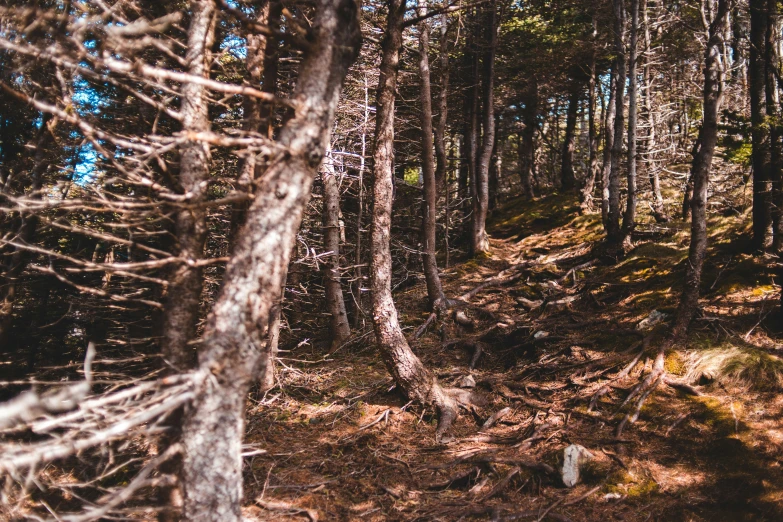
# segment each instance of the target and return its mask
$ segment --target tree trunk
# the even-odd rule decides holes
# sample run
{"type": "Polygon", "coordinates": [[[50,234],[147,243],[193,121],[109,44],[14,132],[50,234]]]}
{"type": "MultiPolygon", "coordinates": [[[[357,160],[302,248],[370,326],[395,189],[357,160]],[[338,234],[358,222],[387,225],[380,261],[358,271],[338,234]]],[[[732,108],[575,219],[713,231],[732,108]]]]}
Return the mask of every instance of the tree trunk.
{"type": "Polygon", "coordinates": [[[777,86],[778,56],[777,47],[779,43],[778,14],[778,0],[767,0],[767,20],[765,54],[765,80],[766,114],[769,122],[770,158],[769,178],[771,189],[769,200],[772,228],[772,249],[774,253],[779,253],[783,247],[783,226],[781,202],[783,193],[781,185],[781,160],[783,160],[783,147],[781,127],[778,121],[777,94],[777,86]]]}
{"type": "Polygon", "coordinates": [[[598,74],[596,68],[596,49],[597,19],[594,14],[592,24],[593,24],[592,41],[593,49],[590,57],[588,87],[588,148],[589,152],[588,167],[588,171],[580,190],[580,205],[582,212],[588,212],[593,210],[593,195],[598,168],[597,157],[597,151],[599,139],[596,127],[596,84],[598,80],[598,74]]]}
{"type": "Polygon", "coordinates": [[[448,32],[448,16],[444,13],[441,18],[439,49],[439,57],[441,73],[440,77],[441,81],[440,90],[438,98],[438,117],[437,124],[434,129],[434,139],[436,162],[435,174],[436,186],[441,190],[448,191],[446,178],[447,162],[448,164],[445,141],[448,111],[448,96],[450,76],[449,63],[448,32]]]}
{"type": "Polygon", "coordinates": [[[364,97],[363,118],[361,140],[361,153],[358,184],[358,205],[356,233],[355,262],[355,282],[353,286],[353,291],[355,306],[355,312],[353,318],[353,325],[354,329],[360,329],[360,321],[364,314],[363,284],[364,280],[362,261],[363,257],[363,240],[362,229],[364,222],[364,177],[366,166],[367,138],[367,134],[370,110],[369,101],[369,87],[367,75],[366,73],[363,78],[364,82],[364,97]]]}
{"type": "Polygon", "coordinates": [[[440,412],[440,424],[435,436],[440,439],[457,414],[456,402],[437,382],[436,378],[424,366],[410,348],[401,330],[391,291],[392,266],[390,248],[394,150],[394,106],[405,9],[405,0],[389,0],[387,28],[382,44],[382,53],[376,107],[375,149],[373,159],[373,200],[371,246],[371,277],[373,320],[376,339],[386,366],[399,386],[410,398],[435,407],[440,412]]]}
{"type": "Polygon", "coordinates": [[[503,149],[505,144],[505,137],[500,129],[499,118],[497,115],[495,121],[495,138],[493,148],[493,154],[491,159],[491,163],[488,190],[488,211],[490,212],[497,208],[502,172],[503,149]]]}
{"type": "Polygon", "coordinates": [[[260,368],[269,362],[266,339],[282,295],[291,251],[308,200],[313,179],[323,158],[340,92],[347,70],[358,54],[360,39],[357,8],[353,0],[319,0],[308,40],[310,45],[304,54],[292,99],[298,108],[279,133],[278,144],[286,153],[273,156],[258,189],[226,269],[223,286],[208,319],[199,359],[199,371],[209,376],[197,392],[183,422],[182,441],[184,449],[181,481],[184,492],[183,518],[188,522],[239,522],[242,493],[242,439],[244,432],[244,409],[246,395],[260,368]]]}
{"type": "MultiPolygon", "coordinates": [[[[435,163],[433,148],[433,119],[429,55],[430,28],[428,18],[419,22],[419,44],[420,100],[422,112],[421,125],[422,166],[423,182],[423,195],[421,235],[423,267],[426,283],[430,308],[434,311],[441,311],[446,304],[438,271],[436,242],[438,183],[436,178],[435,163]]],[[[425,0],[418,0],[417,16],[424,17],[427,12],[425,0]]],[[[445,157],[445,149],[441,143],[442,153],[445,157]]],[[[445,162],[442,169],[445,173],[445,162]]]]}
{"type": "Polygon", "coordinates": [[[448,165],[448,159],[446,149],[446,132],[448,112],[448,98],[450,75],[448,36],[448,15],[444,13],[441,17],[440,39],[439,46],[439,55],[441,71],[441,83],[438,106],[438,122],[434,131],[436,162],[435,176],[438,189],[443,191],[445,197],[444,208],[444,225],[445,267],[449,268],[450,254],[449,236],[451,212],[450,206],[451,198],[449,179],[447,171],[448,165]]]}
{"type": "Polygon", "coordinates": [[[694,185],[694,179],[693,175],[695,163],[701,147],[701,131],[699,134],[693,145],[691,153],[692,159],[691,163],[692,167],[691,172],[688,177],[686,183],[683,196],[682,211],[682,216],[684,220],[689,219],[691,212],[691,203],[693,195],[694,185]]]}
{"type": "Polygon", "coordinates": [[[629,101],[628,126],[627,184],[627,192],[626,209],[623,217],[622,230],[622,239],[624,240],[630,237],[635,227],[637,199],[637,90],[638,83],[637,74],[637,53],[639,18],[639,0],[631,0],[631,23],[629,67],[629,87],[628,91],[629,101]]]}
{"type": "MultiPolygon", "coordinates": [[[[202,269],[190,263],[202,259],[207,234],[205,210],[197,205],[205,200],[211,159],[208,143],[196,140],[186,140],[180,147],[179,183],[183,192],[192,196],[187,200],[193,206],[176,211],[174,215],[175,234],[178,244],[178,257],[189,261],[175,268],[170,278],[163,318],[163,357],[174,372],[181,372],[192,368],[195,362],[195,353],[188,342],[195,337],[202,290],[202,269]]],[[[215,15],[215,0],[192,0],[186,59],[187,72],[192,76],[205,77],[209,76],[210,51],[214,37],[215,15]]],[[[206,88],[194,82],[182,85],[182,128],[187,133],[209,132],[210,127],[208,116],[208,97],[206,88]]]]}
{"type": "Polygon", "coordinates": [[[482,87],[483,95],[483,124],[482,147],[477,160],[476,171],[476,183],[474,187],[473,202],[471,254],[475,256],[489,252],[489,242],[486,230],[486,220],[488,211],[489,193],[489,172],[495,137],[494,92],[494,64],[497,45],[496,2],[492,0],[486,8],[487,19],[486,24],[486,50],[483,61],[482,87]]]}
{"type": "Polygon", "coordinates": [[[651,44],[651,39],[647,0],[643,0],[641,11],[643,18],[645,43],[644,44],[645,54],[643,74],[644,80],[644,103],[647,120],[648,129],[644,147],[646,159],[646,166],[649,180],[651,185],[652,200],[652,211],[654,219],[659,223],[667,223],[670,219],[665,210],[660,183],[658,164],[656,160],[656,117],[653,93],[653,80],[650,62],[651,44]]]}
{"type": "Polygon", "coordinates": [[[471,62],[471,71],[470,84],[467,90],[466,110],[467,116],[466,155],[468,166],[468,182],[466,196],[471,199],[466,200],[465,215],[471,218],[467,232],[472,250],[473,230],[475,220],[478,176],[478,166],[480,123],[479,117],[480,113],[480,84],[479,70],[480,62],[479,58],[478,27],[477,14],[472,17],[472,26],[468,28],[467,45],[471,62]]]}
{"type": "Polygon", "coordinates": [[[614,148],[614,125],[616,106],[616,102],[617,84],[614,80],[616,66],[616,62],[612,67],[612,79],[609,86],[609,99],[605,108],[604,117],[604,144],[601,174],[601,203],[602,221],[605,231],[609,234],[610,183],[611,163],[612,151],[614,148]]]}
{"type": "Polygon", "coordinates": [[[340,266],[340,198],[339,181],[336,176],[332,158],[328,154],[323,163],[322,174],[324,189],[323,211],[324,231],[324,249],[330,253],[324,260],[323,273],[327,313],[330,314],[330,328],[331,346],[334,350],[350,337],[350,330],[341,283],[340,266]]]}
{"type": "MultiPolygon", "coordinates": [[[[470,183],[473,171],[472,162],[472,155],[470,149],[471,133],[469,123],[465,123],[463,127],[463,137],[460,141],[460,161],[458,169],[457,194],[460,201],[460,211],[463,224],[469,215],[471,202],[470,192],[471,188],[470,183]]],[[[465,120],[470,121],[469,94],[465,100],[467,116],[465,120]]]]}
{"type": "Polygon", "coordinates": [[[562,148],[562,154],[560,183],[562,191],[572,191],[576,186],[576,178],[574,170],[573,161],[575,146],[575,135],[576,123],[580,98],[580,90],[574,79],[574,83],[571,88],[566,115],[566,125],[565,136],[562,148]]]}
{"type": "Polygon", "coordinates": [[[692,174],[693,182],[693,196],[691,200],[691,236],[685,280],[673,331],[673,339],[679,339],[683,337],[698,308],[699,289],[708,240],[706,215],[709,174],[718,136],[718,118],[723,95],[721,88],[723,71],[721,70],[720,55],[723,42],[723,25],[727,16],[729,0],[719,0],[717,10],[709,29],[709,37],[705,54],[703,101],[703,121],[700,133],[700,147],[694,159],[692,174]]]}
{"type": "Polygon", "coordinates": [[[765,59],[766,35],[768,22],[767,13],[767,0],[749,0],[750,18],[750,53],[748,86],[750,102],[753,181],[752,226],[752,249],[757,250],[762,249],[766,243],[771,217],[769,204],[771,189],[769,182],[770,160],[769,132],[765,120],[765,59]]]}
{"type": "Polygon", "coordinates": [[[272,389],[276,383],[276,367],[275,362],[277,358],[280,332],[282,319],[282,294],[280,303],[279,301],[273,308],[273,314],[269,328],[264,350],[268,358],[267,363],[260,369],[257,380],[260,393],[264,393],[272,389]]]}
{"type": "Polygon", "coordinates": [[[614,10],[614,43],[616,56],[613,71],[615,90],[615,101],[614,134],[611,151],[609,182],[609,200],[607,222],[607,239],[609,243],[618,244],[622,241],[622,231],[620,225],[620,173],[624,128],[624,94],[626,78],[624,41],[623,34],[625,22],[625,11],[624,0],[613,0],[614,10]]]}
{"type": "Polygon", "coordinates": [[[524,126],[520,138],[519,150],[521,173],[521,180],[525,196],[531,199],[535,197],[533,179],[534,181],[535,157],[535,144],[534,139],[537,126],[538,108],[538,84],[535,77],[531,76],[528,80],[528,85],[524,100],[523,120],[524,126]]]}

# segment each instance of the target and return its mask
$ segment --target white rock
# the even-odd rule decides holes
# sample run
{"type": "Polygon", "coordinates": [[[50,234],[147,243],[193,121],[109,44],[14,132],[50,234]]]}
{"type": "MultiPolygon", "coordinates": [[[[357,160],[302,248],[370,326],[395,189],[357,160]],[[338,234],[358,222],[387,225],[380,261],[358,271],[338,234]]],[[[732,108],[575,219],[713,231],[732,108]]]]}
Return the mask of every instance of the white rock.
{"type": "Polygon", "coordinates": [[[549,332],[543,331],[538,331],[533,335],[534,339],[541,339],[549,336],[549,332]]]}
{"type": "Polygon", "coordinates": [[[667,318],[667,314],[661,312],[657,310],[653,310],[648,316],[637,324],[636,329],[639,330],[645,330],[651,328],[662,321],[667,318]]]}
{"type": "Polygon", "coordinates": [[[561,470],[562,479],[565,486],[569,487],[573,487],[580,481],[580,467],[594,456],[587,449],[580,445],[573,444],[564,449],[564,455],[563,466],[561,470]]]}

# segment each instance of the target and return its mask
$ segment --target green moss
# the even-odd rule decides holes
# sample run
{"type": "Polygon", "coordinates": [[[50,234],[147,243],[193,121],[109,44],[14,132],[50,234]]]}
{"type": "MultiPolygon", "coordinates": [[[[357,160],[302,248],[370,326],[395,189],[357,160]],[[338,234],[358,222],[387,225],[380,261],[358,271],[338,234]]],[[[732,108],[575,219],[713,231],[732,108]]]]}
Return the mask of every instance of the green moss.
{"type": "Polygon", "coordinates": [[[420,168],[410,166],[405,168],[404,175],[404,180],[407,184],[414,185],[419,185],[420,175],[420,168]]]}
{"type": "Polygon", "coordinates": [[[635,484],[628,489],[627,495],[630,497],[647,497],[652,495],[658,492],[660,488],[657,482],[650,478],[635,484]]]}
{"type": "Polygon", "coordinates": [[[730,162],[744,166],[750,166],[750,159],[752,155],[752,145],[748,140],[747,142],[743,142],[737,147],[733,149],[728,149],[726,155],[726,159],[730,162]]]}
{"type": "Polygon", "coordinates": [[[477,258],[473,258],[469,260],[462,264],[461,268],[465,270],[473,270],[479,267],[480,266],[477,258]]]}
{"type": "Polygon", "coordinates": [[[680,376],[685,375],[687,368],[685,358],[677,351],[672,351],[666,355],[664,365],[666,372],[673,375],[680,376]]]}
{"type": "Polygon", "coordinates": [[[607,485],[602,489],[607,493],[617,493],[633,498],[647,497],[651,496],[659,491],[660,487],[656,481],[650,476],[636,477],[627,470],[621,469],[609,475],[607,479],[607,485]]]}

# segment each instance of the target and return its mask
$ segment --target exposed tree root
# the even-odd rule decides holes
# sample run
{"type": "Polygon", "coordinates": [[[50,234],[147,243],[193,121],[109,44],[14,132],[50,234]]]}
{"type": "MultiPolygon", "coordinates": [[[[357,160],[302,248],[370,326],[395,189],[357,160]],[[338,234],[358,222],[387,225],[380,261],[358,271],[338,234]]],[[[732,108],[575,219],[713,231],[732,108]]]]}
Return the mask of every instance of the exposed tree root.
{"type": "Polygon", "coordinates": [[[485,431],[489,429],[494,426],[497,422],[507,415],[512,411],[510,407],[506,407],[491,415],[484,423],[481,427],[479,431],[485,431]]]}
{"type": "Polygon", "coordinates": [[[616,437],[620,438],[625,427],[628,422],[633,423],[637,420],[644,404],[647,399],[665,377],[666,374],[664,364],[665,350],[669,343],[664,343],[660,347],[651,371],[643,381],[636,386],[621,404],[620,410],[633,399],[638,396],[638,398],[631,412],[627,413],[618,426],[616,432],[616,437]]]}
{"type": "Polygon", "coordinates": [[[512,283],[519,280],[524,274],[520,271],[533,265],[529,262],[524,262],[515,265],[500,272],[498,274],[459,297],[459,300],[464,301],[468,301],[477,295],[485,289],[512,283]]]}
{"type": "Polygon", "coordinates": [[[426,321],[415,331],[413,338],[415,340],[419,339],[427,330],[430,325],[436,320],[438,315],[436,312],[432,312],[428,317],[426,321]]]}
{"type": "Polygon", "coordinates": [[[704,394],[694,386],[684,381],[680,380],[674,379],[668,375],[665,375],[662,382],[667,385],[671,387],[679,390],[690,395],[698,396],[702,396],[704,394]]]}
{"type": "Polygon", "coordinates": [[[610,385],[628,376],[628,375],[637,364],[647,349],[648,348],[651,337],[647,336],[642,342],[641,340],[642,347],[638,354],[613,378],[596,391],[591,399],[588,407],[588,411],[592,411],[597,404],[597,401],[610,390],[610,385]]]}
{"type": "Polygon", "coordinates": [[[513,478],[521,472],[521,468],[515,465],[490,491],[478,499],[478,501],[484,501],[489,499],[495,496],[500,493],[506,488],[513,478]]]}

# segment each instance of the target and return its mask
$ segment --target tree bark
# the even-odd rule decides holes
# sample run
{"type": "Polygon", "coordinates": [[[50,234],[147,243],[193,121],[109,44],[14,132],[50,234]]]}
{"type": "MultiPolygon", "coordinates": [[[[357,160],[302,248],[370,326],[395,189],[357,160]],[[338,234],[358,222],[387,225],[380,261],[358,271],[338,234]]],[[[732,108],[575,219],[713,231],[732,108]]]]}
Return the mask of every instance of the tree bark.
{"type": "MultiPolygon", "coordinates": [[[[420,100],[422,113],[421,124],[421,133],[423,188],[422,223],[421,228],[422,258],[430,308],[434,311],[442,311],[445,305],[445,299],[438,271],[436,241],[438,186],[433,148],[433,118],[429,56],[430,25],[428,19],[423,19],[419,24],[419,50],[420,100]]],[[[425,18],[427,11],[426,0],[418,0],[417,16],[425,18]]],[[[445,159],[445,149],[441,141],[442,154],[445,159]]],[[[445,173],[445,162],[441,164],[445,173]]]]}
{"type": "Polygon", "coordinates": [[[534,181],[535,157],[535,143],[534,139],[537,126],[538,108],[538,83],[534,75],[528,79],[528,84],[525,95],[524,100],[523,120],[524,128],[521,133],[520,138],[519,150],[521,173],[521,180],[523,189],[525,196],[531,199],[535,197],[533,179],[534,181]]]}
{"type": "Polygon", "coordinates": [[[466,45],[470,59],[471,73],[469,87],[466,92],[466,108],[467,118],[465,148],[466,148],[467,170],[468,175],[465,196],[465,215],[471,218],[467,232],[472,249],[473,224],[475,220],[478,177],[478,164],[480,124],[480,84],[479,69],[480,64],[478,46],[478,24],[477,17],[474,13],[471,26],[468,30],[467,41],[466,45]]]}
{"type": "Polygon", "coordinates": [[[783,190],[781,183],[781,160],[783,160],[783,147],[781,127],[778,121],[777,83],[778,61],[778,4],[777,0],[767,0],[767,25],[765,39],[765,82],[766,114],[769,122],[770,162],[769,179],[771,187],[769,201],[772,229],[772,251],[779,254],[783,248],[783,219],[781,206],[783,190]]]}
{"type": "Polygon", "coordinates": [[[596,49],[597,43],[595,40],[597,33],[597,18],[593,14],[592,25],[593,29],[592,34],[592,44],[593,48],[591,53],[589,67],[588,92],[588,156],[588,170],[583,183],[580,189],[580,205],[582,212],[588,212],[593,210],[593,194],[598,171],[597,152],[599,138],[596,127],[596,84],[598,80],[598,74],[596,68],[596,49]]]}
{"type": "MultiPolygon", "coordinates": [[[[278,73],[278,53],[280,40],[273,32],[279,29],[282,4],[277,0],[262,2],[257,20],[259,24],[269,26],[272,32],[269,36],[249,34],[246,61],[252,84],[256,88],[260,82],[262,92],[273,94],[277,93],[278,73]]],[[[274,138],[273,113],[273,105],[251,97],[246,97],[243,107],[245,111],[244,131],[258,133],[270,139],[274,138]]],[[[279,311],[273,320],[266,350],[270,355],[270,363],[265,366],[258,379],[260,391],[265,392],[275,385],[275,368],[274,361],[277,356],[281,317],[279,311]]],[[[267,167],[266,163],[261,157],[252,155],[245,158],[238,179],[238,188],[252,192],[255,188],[254,182],[263,174],[267,167]]],[[[249,200],[235,203],[232,215],[230,233],[230,246],[235,244],[237,234],[244,223],[249,205],[249,200]]]]}
{"type": "Polygon", "coordinates": [[[367,75],[366,73],[363,78],[364,82],[364,95],[363,118],[361,141],[361,153],[358,184],[358,204],[356,232],[355,265],[355,282],[352,289],[354,295],[355,311],[353,318],[353,325],[354,329],[359,329],[361,320],[364,315],[364,302],[363,285],[364,279],[362,263],[363,255],[363,241],[362,228],[364,224],[364,177],[366,166],[366,161],[368,126],[370,110],[369,101],[369,87],[367,75]]]}
{"type": "Polygon", "coordinates": [[[653,89],[653,81],[650,61],[651,45],[651,39],[647,0],[643,0],[641,11],[643,19],[645,44],[644,42],[645,55],[643,72],[644,84],[644,103],[648,129],[644,146],[647,172],[651,186],[652,200],[652,211],[654,219],[659,223],[667,223],[670,219],[666,213],[660,185],[659,170],[655,151],[657,147],[656,138],[656,116],[653,89]]]}
{"type": "Polygon", "coordinates": [[[628,95],[629,101],[628,124],[627,186],[626,210],[623,216],[622,231],[622,240],[627,239],[632,233],[635,227],[637,199],[637,96],[638,85],[637,72],[637,52],[639,21],[639,0],[631,0],[631,29],[629,51],[629,82],[628,95]]]}
{"type": "Polygon", "coordinates": [[[693,196],[691,200],[691,237],[685,278],[672,337],[677,340],[683,337],[698,308],[699,290],[702,269],[706,253],[708,237],[707,232],[707,202],[709,175],[718,134],[718,118],[723,95],[720,56],[723,43],[723,27],[728,12],[730,0],[718,0],[717,10],[709,29],[709,36],[705,56],[703,100],[703,121],[699,138],[701,144],[694,160],[692,172],[693,184],[693,196]]]}
{"type": "Polygon", "coordinates": [[[765,59],[766,35],[768,22],[767,13],[767,0],[749,0],[750,18],[750,52],[748,85],[751,115],[752,164],[753,172],[752,235],[752,248],[757,251],[766,245],[771,217],[769,204],[771,189],[769,181],[770,163],[769,129],[765,121],[765,59]]]}
{"type": "Polygon", "coordinates": [[[436,162],[435,176],[438,189],[443,191],[444,199],[444,227],[445,267],[449,268],[450,254],[449,236],[451,213],[451,192],[448,173],[448,159],[446,149],[446,132],[448,113],[448,97],[450,77],[449,51],[448,40],[448,16],[445,12],[441,17],[440,39],[439,46],[439,56],[441,72],[441,84],[438,102],[438,121],[434,131],[436,162]]]}
{"type": "Polygon", "coordinates": [[[482,147],[477,160],[476,171],[476,182],[474,186],[473,202],[471,254],[475,256],[489,252],[489,242],[486,230],[486,220],[488,211],[489,193],[489,172],[495,137],[494,92],[494,64],[497,45],[496,0],[492,0],[487,6],[486,35],[487,46],[483,62],[482,87],[483,95],[483,124],[482,147]]]}
{"type": "Polygon", "coordinates": [[[607,227],[607,241],[612,244],[619,244],[622,240],[622,232],[620,222],[620,173],[624,128],[624,96],[626,77],[624,42],[623,34],[625,22],[625,11],[624,0],[613,0],[614,12],[614,44],[616,57],[613,71],[615,90],[614,136],[611,148],[610,164],[607,227]]]}
{"type": "Polygon", "coordinates": [[[239,522],[242,493],[242,464],[241,449],[244,426],[245,397],[258,372],[269,362],[266,339],[282,295],[291,251],[308,200],[313,179],[322,160],[341,88],[348,68],[357,56],[361,38],[358,21],[358,8],[352,0],[319,0],[292,100],[298,108],[281,129],[277,142],[282,151],[272,158],[257,191],[227,267],[223,286],[208,319],[199,360],[199,371],[209,376],[203,383],[185,416],[182,433],[184,451],[181,481],[184,492],[183,518],[188,522],[239,522]]]}
{"type": "MultiPolygon", "coordinates": [[[[460,142],[460,161],[458,169],[457,194],[460,201],[460,209],[461,217],[463,222],[467,219],[470,213],[471,199],[470,193],[473,168],[471,165],[475,165],[472,161],[471,147],[470,143],[471,139],[470,123],[465,123],[463,127],[463,136],[460,142]]],[[[469,95],[466,95],[465,103],[466,119],[469,122],[471,118],[470,113],[469,95]]]]}
{"type": "MultiPolygon", "coordinates": [[[[202,269],[189,262],[202,259],[207,233],[205,209],[197,205],[205,200],[211,159],[208,143],[196,140],[186,140],[179,148],[180,158],[179,183],[183,192],[191,196],[188,201],[192,206],[177,211],[174,216],[175,233],[178,245],[178,257],[190,261],[178,265],[171,275],[164,309],[163,328],[163,357],[174,372],[181,372],[192,368],[195,362],[195,353],[189,343],[196,333],[202,289],[202,269]]],[[[215,11],[214,0],[192,0],[186,59],[187,72],[192,76],[205,77],[209,76],[210,50],[214,39],[215,11]]],[[[185,83],[182,88],[182,125],[184,132],[209,132],[210,124],[208,117],[208,97],[206,88],[196,83],[185,83]]]]}
{"type": "Polygon", "coordinates": [[[569,97],[566,115],[566,124],[565,135],[562,150],[561,171],[560,182],[562,191],[572,191],[576,186],[576,178],[574,170],[573,161],[575,146],[575,135],[576,123],[581,92],[577,83],[574,79],[569,97]]]}
{"type": "Polygon", "coordinates": [[[505,144],[505,137],[502,132],[502,128],[499,122],[500,118],[496,114],[495,121],[495,129],[496,129],[492,155],[488,188],[488,211],[491,212],[497,208],[502,174],[503,149],[505,144]]]}
{"type": "Polygon", "coordinates": [[[429,372],[410,348],[401,330],[391,291],[392,266],[390,248],[393,178],[394,146],[394,117],[395,97],[405,9],[405,0],[389,0],[387,26],[383,41],[376,109],[375,149],[373,159],[373,196],[371,250],[371,277],[373,320],[376,339],[385,363],[396,382],[408,397],[434,407],[440,412],[440,422],[436,435],[439,440],[457,414],[456,402],[437,382],[437,378],[429,372]]]}
{"type": "Polygon", "coordinates": [[[450,75],[448,36],[448,15],[442,14],[441,21],[439,46],[440,76],[440,90],[438,98],[438,115],[437,124],[434,129],[434,139],[436,162],[435,172],[436,186],[441,190],[448,191],[446,175],[448,161],[446,150],[446,131],[448,112],[448,98],[450,75]]]}
{"type": "Polygon", "coordinates": [[[612,79],[609,86],[609,99],[605,108],[604,121],[604,144],[601,174],[601,205],[602,221],[605,232],[609,233],[610,184],[612,151],[614,148],[614,125],[616,106],[616,102],[617,84],[614,80],[616,66],[616,62],[612,67],[612,79]]]}
{"type": "Polygon", "coordinates": [[[350,328],[341,284],[340,265],[340,194],[339,183],[335,171],[332,159],[328,154],[323,163],[322,174],[324,189],[324,207],[323,211],[324,231],[324,249],[331,254],[324,258],[323,273],[326,305],[327,311],[330,315],[330,328],[331,346],[334,350],[350,337],[350,328]]]}

